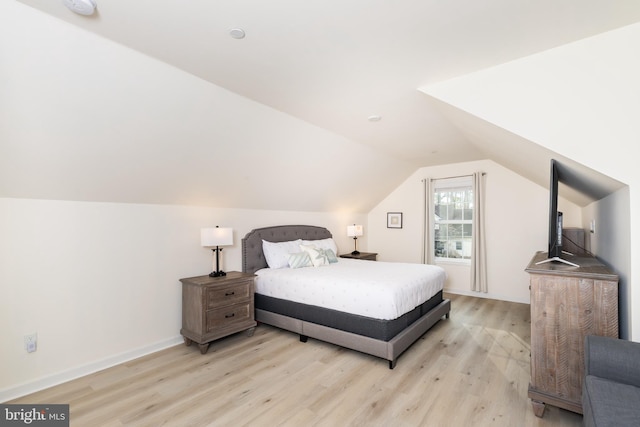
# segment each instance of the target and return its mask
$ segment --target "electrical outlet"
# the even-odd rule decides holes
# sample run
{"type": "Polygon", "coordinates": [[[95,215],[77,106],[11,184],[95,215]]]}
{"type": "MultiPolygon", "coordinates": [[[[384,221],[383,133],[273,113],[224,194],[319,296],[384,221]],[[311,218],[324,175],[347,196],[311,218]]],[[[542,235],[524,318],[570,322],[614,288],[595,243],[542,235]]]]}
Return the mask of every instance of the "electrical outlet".
{"type": "Polygon", "coordinates": [[[32,333],[34,334],[26,335],[24,337],[24,346],[25,350],[29,353],[35,352],[37,349],[37,333],[32,333]]]}

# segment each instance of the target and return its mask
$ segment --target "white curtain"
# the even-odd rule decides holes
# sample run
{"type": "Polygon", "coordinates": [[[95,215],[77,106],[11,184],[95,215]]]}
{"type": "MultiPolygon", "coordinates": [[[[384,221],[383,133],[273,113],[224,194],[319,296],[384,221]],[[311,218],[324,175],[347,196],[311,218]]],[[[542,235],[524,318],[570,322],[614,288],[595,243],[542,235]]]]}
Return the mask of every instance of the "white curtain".
{"type": "Polygon", "coordinates": [[[473,220],[472,243],[471,278],[471,291],[488,293],[488,288],[487,280],[486,259],[485,228],[484,224],[485,220],[484,198],[485,188],[485,174],[480,172],[473,173],[473,189],[474,207],[473,220]]]}
{"type": "Polygon", "coordinates": [[[434,204],[432,192],[432,179],[423,179],[423,226],[422,257],[422,264],[434,264],[434,259],[432,237],[434,225],[434,204]]]}

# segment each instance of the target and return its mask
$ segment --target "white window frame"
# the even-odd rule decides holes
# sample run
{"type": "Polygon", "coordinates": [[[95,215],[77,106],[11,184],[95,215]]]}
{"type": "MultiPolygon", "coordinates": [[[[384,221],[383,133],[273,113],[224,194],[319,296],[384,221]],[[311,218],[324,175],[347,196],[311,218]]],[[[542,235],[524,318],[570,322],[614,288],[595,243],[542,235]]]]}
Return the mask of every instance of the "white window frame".
{"type": "MultiPolygon", "coordinates": [[[[435,263],[448,264],[467,265],[471,265],[471,242],[472,236],[469,236],[468,247],[469,253],[468,257],[456,258],[438,256],[435,246],[436,240],[437,230],[440,225],[459,224],[464,228],[465,225],[470,225],[473,233],[473,218],[469,219],[455,220],[439,220],[435,214],[435,197],[436,193],[452,191],[468,191],[473,194],[473,176],[455,177],[454,178],[440,179],[433,180],[433,192],[430,196],[433,198],[434,212],[431,247],[434,252],[433,258],[435,263]]],[[[473,211],[473,196],[466,203],[473,211]]],[[[462,251],[465,252],[464,243],[462,240],[462,251]]],[[[452,239],[446,241],[454,242],[452,239]]]]}

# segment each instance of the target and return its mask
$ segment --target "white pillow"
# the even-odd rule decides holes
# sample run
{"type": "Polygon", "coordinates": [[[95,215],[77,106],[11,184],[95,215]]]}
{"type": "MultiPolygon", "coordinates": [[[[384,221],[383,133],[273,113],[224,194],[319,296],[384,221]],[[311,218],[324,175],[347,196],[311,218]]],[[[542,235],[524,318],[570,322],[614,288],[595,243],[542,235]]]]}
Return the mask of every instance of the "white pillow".
{"type": "Polygon", "coordinates": [[[312,245],[318,248],[323,249],[331,249],[337,256],[338,252],[337,246],[335,242],[332,238],[325,238],[327,239],[315,240],[303,240],[302,243],[304,245],[312,245]]]}
{"type": "Polygon", "coordinates": [[[300,245],[300,249],[301,249],[308,254],[314,267],[317,267],[329,264],[329,260],[326,254],[324,249],[321,249],[311,245],[300,245]]]}
{"type": "Polygon", "coordinates": [[[289,267],[293,269],[313,266],[312,262],[307,252],[299,252],[290,254],[288,260],[289,267]]]}
{"type": "Polygon", "coordinates": [[[277,269],[289,267],[288,261],[289,259],[289,254],[298,252],[300,251],[299,247],[301,243],[301,238],[293,241],[279,242],[271,242],[263,240],[263,252],[269,268],[277,269]]]}

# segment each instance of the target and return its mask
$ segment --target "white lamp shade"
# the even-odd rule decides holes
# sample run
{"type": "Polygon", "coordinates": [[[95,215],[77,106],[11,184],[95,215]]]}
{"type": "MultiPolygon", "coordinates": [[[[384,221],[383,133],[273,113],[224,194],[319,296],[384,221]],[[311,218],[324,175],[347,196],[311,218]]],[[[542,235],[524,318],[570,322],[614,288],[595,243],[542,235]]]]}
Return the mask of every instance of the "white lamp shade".
{"type": "Polygon", "coordinates": [[[218,227],[214,228],[205,228],[201,229],[201,245],[204,247],[228,246],[233,244],[233,233],[231,228],[221,228],[218,227]]]}
{"type": "Polygon", "coordinates": [[[353,224],[355,225],[347,226],[347,236],[350,237],[359,237],[363,235],[363,226],[361,225],[357,225],[353,224]]]}

